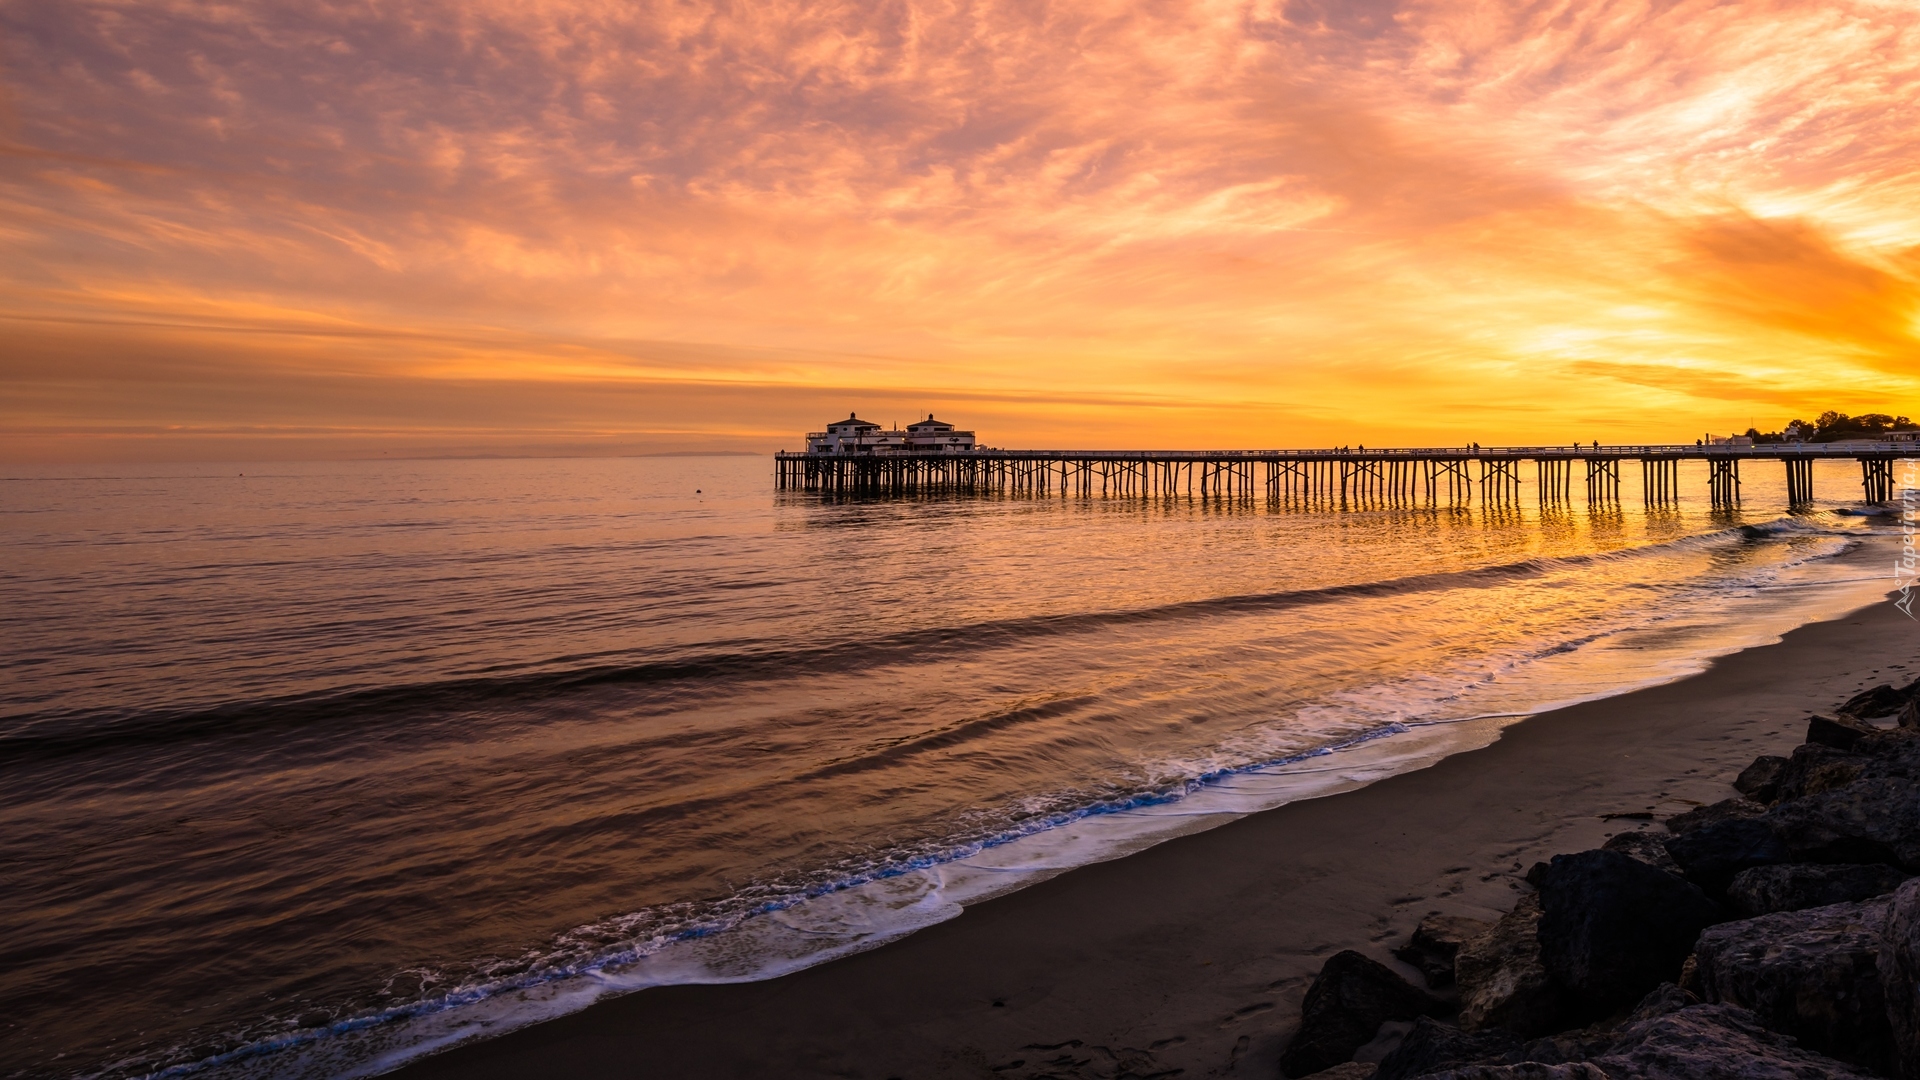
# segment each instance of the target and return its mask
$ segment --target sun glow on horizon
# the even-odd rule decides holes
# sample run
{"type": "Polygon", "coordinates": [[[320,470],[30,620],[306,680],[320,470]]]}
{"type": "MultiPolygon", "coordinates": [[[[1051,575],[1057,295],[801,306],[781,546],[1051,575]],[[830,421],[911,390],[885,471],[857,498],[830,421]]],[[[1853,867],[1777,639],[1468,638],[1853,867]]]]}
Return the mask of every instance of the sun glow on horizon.
{"type": "Polygon", "coordinates": [[[992,445],[1197,447],[1667,439],[1782,422],[1823,408],[1920,413],[1920,10],[1893,3],[1562,3],[1539,7],[1460,2],[929,3],[680,5],[578,2],[382,4],[0,3],[7,61],[0,125],[2,456],[15,458],[778,449],[844,412],[951,415],[992,445]]]}

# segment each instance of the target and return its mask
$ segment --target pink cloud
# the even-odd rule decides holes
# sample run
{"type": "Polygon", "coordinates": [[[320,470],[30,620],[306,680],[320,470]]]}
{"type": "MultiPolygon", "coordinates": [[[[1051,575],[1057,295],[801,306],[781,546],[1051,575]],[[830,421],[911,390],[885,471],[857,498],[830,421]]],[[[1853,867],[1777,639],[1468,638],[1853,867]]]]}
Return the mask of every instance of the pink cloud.
{"type": "MultiPolygon", "coordinates": [[[[1412,434],[1433,425],[1419,385],[1467,382],[1483,402],[1526,402],[1516,365],[1591,381],[1588,411],[1615,401],[1625,424],[1647,414],[1594,366],[1675,363],[1720,373],[1669,402],[1680,427],[1714,408],[1742,369],[1807,367],[1809,393],[1920,395],[1902,366],[1914,343],[1913,270],[1920,15],[1877,3],[1695,3],[963,3],[86,3],[4,6],[8,152],[0,158],[0,313],[67,320],[107,379],[150,370],[109,323],[199,326],[204,354],[260,419],[286,414],[284,380],[332,369],[356,379],[510,378],[559,387],[601,380],[978,392],[1049,400],[1094,385],[1150,399],[1310,409],[1330,433],[1364,422],[1412,434]],[[1390,371],[1407,396],[1373,393],[1363,422],[1342,404],[1390,371]],[[1737,254],[1759,234],[1800,245],[1771,263],[1737,254]]],[[[107,397],[80,384],[36,384],[30,411],[76,424],[107,397]]],[[[1149,421],[1106,399],[1075,406],[1131,434],[1149,421]]],[[[337,425],[376,422],[353,392],[327,399],[337,425]]],[[[513,422],[474,404],[471,424],[510,433],[513,422]]],[[[1555,405],[1523,405],[1551,427],[1555,405]]]]}

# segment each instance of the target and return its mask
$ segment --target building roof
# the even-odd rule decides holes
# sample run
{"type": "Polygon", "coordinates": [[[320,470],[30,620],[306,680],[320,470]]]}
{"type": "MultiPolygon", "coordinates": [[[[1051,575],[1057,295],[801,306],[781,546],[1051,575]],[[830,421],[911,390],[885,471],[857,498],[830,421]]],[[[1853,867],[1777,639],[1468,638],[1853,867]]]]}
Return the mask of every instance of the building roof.
{"type": "Polygon", "coordinates": [[[855,414],[850,413],[848,419],[832,421],[827,425],[829,430],[849,427],[872,428],[877,429],[881,426],[872,421],[860,420],[855,414]]]}
{"type": "Polygon", "coordinates": [[[915,431],[930,429],[953,430],[954,425],[946,422],[936,420],[931,412],[925,420],[914,422],[908,426],[908,430],[915,431]]]}

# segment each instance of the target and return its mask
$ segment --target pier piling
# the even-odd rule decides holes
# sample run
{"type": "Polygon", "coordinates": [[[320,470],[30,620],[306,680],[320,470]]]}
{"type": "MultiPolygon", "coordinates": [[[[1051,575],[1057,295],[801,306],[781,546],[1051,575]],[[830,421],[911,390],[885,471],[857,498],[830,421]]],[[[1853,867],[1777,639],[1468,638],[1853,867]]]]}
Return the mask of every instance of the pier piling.
{"type": "Polygon", "coordinates": [[[1588,505],[1614,504],[1619,501],[1621,461],[1640,462],[1643,503],[1648,507],[1676,505],[1682,496],[1681,462],[1699,460],[1706,465],[1709,503],[1720,510],[1741,504],[1741,460],[1777,460],[1785,464],[1787,501],[1794,507],[1812,503],[1815,460],[1856,460],[1861,468],[1862,498],[1872,504],[1894,500],[1893,462],[1920,455],[1911,442],[1740,446],[1654,445],[1634,446],[1235,451],[1029,451],[970,449],[959,451],[874,453],[781,453],[774,456],[777,489],[865,497],[943,494],[1107,498],[1192,497],[1245,503],[1262,493],[1269,502],[1316,501],[1355,507],[1473,503],[1477,480],[1482,505],[1514,506],[1520,498],[1522,462],[1533,461],[1538,500],[1542,507],[1568,504],[1574,459],[1583,462],[1588,505]]]}

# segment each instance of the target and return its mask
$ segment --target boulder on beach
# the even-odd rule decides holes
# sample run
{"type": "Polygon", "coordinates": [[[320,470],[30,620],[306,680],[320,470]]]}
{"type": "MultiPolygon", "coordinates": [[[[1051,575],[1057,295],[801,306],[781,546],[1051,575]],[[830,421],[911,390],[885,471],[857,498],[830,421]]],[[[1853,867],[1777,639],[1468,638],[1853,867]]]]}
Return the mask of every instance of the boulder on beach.
{"type": "Polygon", "coordinates": [[[1440,988],[1454,984],[1455,978],[1455,962],[1459,949],[1464,943],[1489,931],[1494,924],[1484,920],[1435,913],[1427,916],[1417,925],[1408,943],[1394,950],[1395,957],[1420,970],[1429,988],[1440,988]]]}
{"type": "Polygon", "coordinates": [[[1681,868],[1686,878],[1711,897],[1721,897],[1738,874],[1750,868],[1787,861],[1792,853],[1766,820],[1759,818],[1741,818],[1722,821],[1667,840],[1666,849],[1681,868]]]}
{"type": "Polygon", "coordinates": [[[1621,1029],[1633,1023],[1674,1012],[1699,1003],[1699,999],[1669,981],[1649,992],[1624,1018],[1617,1015],[1604,1018],[1584,1028],[1565,1031],[1530,1041],[1516,1051],[1510,1051],[1500,1059],[1504,1063],[1523,1061],[1554,1063],[1588,1061],[1607,1053],[1615,1042],[1621,1029]]]}
{"type": "Polygon", "coordinates": [[[1788,761],[1786,757],[1771,755],[1764,755],[1757,758],[1738,775],[1733,785],[1741,794],[1763,804],[1771,804],[1776,798],[1782,773],[1788,761]]]}
{"type": "Polygon", "coordinates": [[[1367,1062],[1346,1062],[1312,1074],[1312,1080],[1374,1080],[1378,1068],[1377,1063],[1367,1062]]]}
{"type": "Polygon", "coordinates": [[[1301,1026],[1280,1058],[1281,1068],[1286,1077],[1304,1077],[1350,1060],[1356,1050],[1372,1040],[1383,1023],[1392,1020],[1411,1020],[1445,1010],[1444,1003],[1416,987],[1388,967],[1357,952],[1346,949],[1329,958],[1307,992],[1303,1002],[1301,1026]]]}
{"type": "Polygon", "coordinates": [[[1905,729],[1878,732],[1857,742],[1851,752],[1861,764],[1859,779],[1898,778],[1920,782],[1920,731],[1905,729]]]}
{"type": "Polygon", "coordinates": [[[1668,819],[1664,823],[1671,834],[1681,835],[1730,820],[1758,817],[1766,813],[1767,807],[1759,802],[1742,797],[1736,797],[1696,808],[1668,819]]]}
{"type": "Polygon", "coordinates": [[[1807,744],[1823,745],[1842,750],[1850,750],[1863,738],[1880,733],[1878,729],[1844,713],[1836,717],[1816,715],[1810,716],[1805,740],[1807,744]]]}
{"type": "Polygon", "coordinates": [[[1862,755],[1819,744],[1803,744],[1791,753],[1776,782],[1774,795],[1777,803],[1838,788],[1859,778],[1868,760],[1862,755]]]}
{"type": "Polygon", "coordinates": [[[1525,1062],[1512,1065],[1469,1065],[1428,1074],[1420,1080],[1610,1080],[1607,1074],[1597,1066],[1586,1062],[1551,1064],[1525,1062]]]}
{"type": "Polygon", "coordinates": [[[1843,1062],[1796,1046],[1791,1038],[1767,1030],[1749,1011],[1727,1004],[1699,1004],[1653,1018],[1624,1025],[1610,1050],[1592,1062],[1613,1080],[1850,1080],[1870,1076],[1843,1062]]]}
{"type": "Polygon", "coordinates": [[[1541,962],[1552,981],[1568,992],[1586,1016],[1597,1017],[1634,1004],[1661,983],[1675,981],[1701,930],[1720,919],[1720,907],[1693,884],[1614,851],[1603,849],[1553,857],[1538,895],[1542,913],[1537,934],[1541,962]]]}
{"type": "Polygon", "coordinates": [[[1667,850],[1665,837],[1649,832],[1634,831],[1617,834],[1602,844],[1603,849],[1615,851],[1662,870],[1678,875],[1682,874],[1682,869],[1667,850]]]}
{"type": "Polygon", "coordinates": [[[1895,867],[1882,864],[1777,864],[1749,868],[1735,876],[1725,892],[1730,911],[1745,918],[1865,900],[1892,892],[1910,876],[1895,867]]]}
{"type": "Polygon", "coordinates": [[[1920,1077],[1920,877],[1903,884],[1888,901],[1888,915],[1882,929],[1882,949],[1879,962],[1882,991],[1890,1027],[1895,1075],[1911,1078],[1920,1077]]]}
{"type": "Polygon", "coordinates": [[[1510,1032],[1499,1028],[1478,1032],[1469,1032],[1422,1017],[1418,1020],[1396,1048],[1381,1060],[1374,1080],[1410,1080],[1461,1066],[1480,1063],[1496,1063],[1507,1053],[1518,1050],[1523,1043],[1510,1032]]]}
{"type": "Polygon", "coordinates": [[[1542,914],[1538,896],[1528,894],[1521,897],[1512,910],[1485,933],[1463,944],[1456,957],[1455,967],[1460,999],[1461,1027],[1469,1031],[1498,1027],[1526,1036],[1548,1033],[1561,1027],[1566,1010],[1561,993],[1542,963],[1539,930],[1542,914]]]}
{"type": "Polygon", "coordinates": [[[1875,718],[1896,714],[1907,702],[1907,696],[1889,684],[1882,684],[1856,694],[1839,707],[1838,712],[1860,718],[1875,718]]]}
{"type": "MultiPolygon", "coordinates": [[[[1782,802],[1767,813],[1764,822],[1787,849],[1788,858],[1775,861],[1870,864],[1887,863],[1912,872],[1920,871],[1920,787],[1901,777],[1864,778],[1836,789],[1782,802]]],[[[1674,857],[1687,863],[1677,850],[1674,857]]]]}
{"type": "Polygon", "coordinates": [[[1801,1046],[1873,1071],[1885,1071],[1892,1063],[1892,1040],[1878,962],[1890,900],[1880,899],[1772,914],[1711,927],[1702,932],[1696,945],[1692,987],[1708,1002],[1737,1005],[1751,1011],[1768,1030],[1793,1037],[1801,1046]]]}

